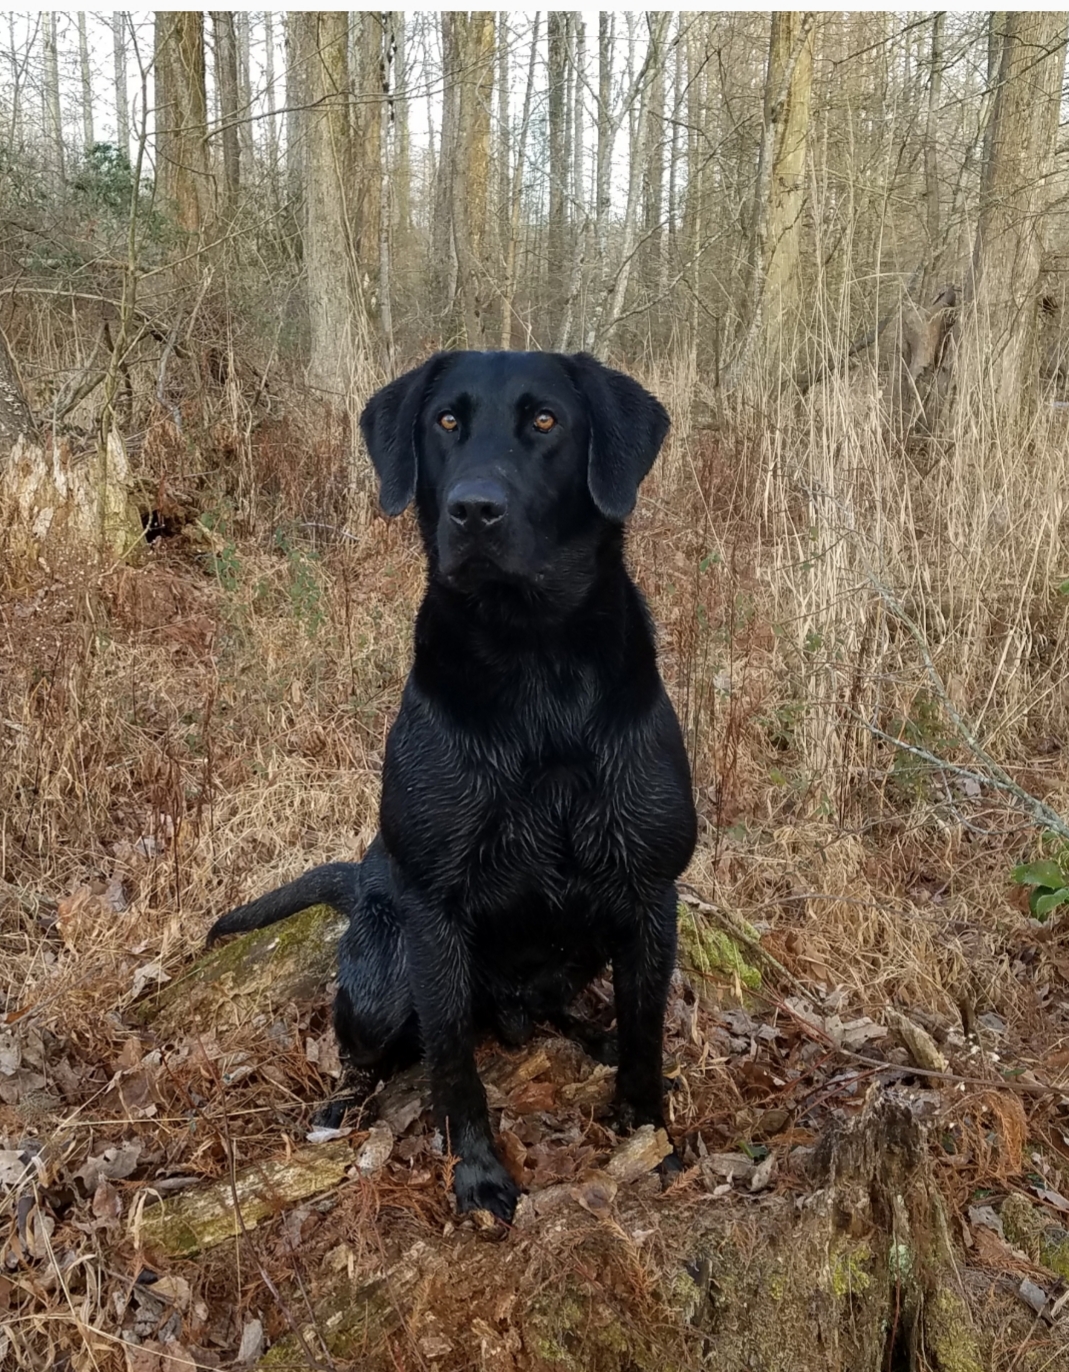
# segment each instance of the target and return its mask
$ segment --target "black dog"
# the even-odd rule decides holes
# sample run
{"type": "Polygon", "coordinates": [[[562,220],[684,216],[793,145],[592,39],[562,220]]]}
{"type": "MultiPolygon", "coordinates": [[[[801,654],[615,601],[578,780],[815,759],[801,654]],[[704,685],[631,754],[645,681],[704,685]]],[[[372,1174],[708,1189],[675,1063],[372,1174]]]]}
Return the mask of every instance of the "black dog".
{"type": "Polygon", "coordinates": [[[208,938],[269,924],[321,900],[347,914],[334,1016],[338,1041],[350,1063],[383,1073],[423,1051],[440,1124],[457,1159],[453,1182],[460,1210],[484,1208],[509,1221],[519,1190],[494,1151],[486,1099],[473,1059],[476,1034],[486,1030],[515,1045],[541,1020],[565,1026],[570,1002],[610,962],[615,989],[618,1067],[615,1110],[621,1125],[663,1124],[662,1034],[676,944],[676,879],[692,856],[696,827],[689,770],[678,722],[660,678],[648,611],[623,562],[623,524],[670,425],[664,408],[637,383],[586,355],[457,352],[437,355],[372,396],[360,420],[386,514],[399,515],[414,498],[429,568],[426,592],[416,621],[414,662],[385,752],[379,833],[361,864],[330,864],[220,919],[208,938]]]}

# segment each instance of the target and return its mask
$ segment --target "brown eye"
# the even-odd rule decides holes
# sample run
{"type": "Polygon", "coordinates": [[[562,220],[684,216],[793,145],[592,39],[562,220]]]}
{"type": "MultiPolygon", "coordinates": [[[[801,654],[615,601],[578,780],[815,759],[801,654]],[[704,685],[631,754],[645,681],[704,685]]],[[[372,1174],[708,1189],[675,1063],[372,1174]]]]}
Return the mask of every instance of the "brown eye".
{"type": "Polygon", "coordinates": [[[555,416],[548,411],[545,410],[538,413],[533,420],[534,427],[540,432],[547,433],[555,427],[557,422],[555,416]]]}
{"type": "Polygon", "coordinates": [[[446,411],[438,416],[437,422],[441,428],[448,432],[453,432],[459,427],[457,418],[452,412],[446,411]]]}

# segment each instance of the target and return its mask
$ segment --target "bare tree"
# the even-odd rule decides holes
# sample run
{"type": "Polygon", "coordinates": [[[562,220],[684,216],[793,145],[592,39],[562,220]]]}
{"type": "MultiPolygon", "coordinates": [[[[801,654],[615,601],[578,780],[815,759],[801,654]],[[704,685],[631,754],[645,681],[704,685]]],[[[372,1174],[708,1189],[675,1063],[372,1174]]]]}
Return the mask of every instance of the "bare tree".
{"type": "Polygon", "coordinates": [[[959,368],[957,410],[962,423],[968,424],[990,404],[1002,425],[1012,421],[1034,398],[1038,373],[1038,283],[1065,60],[1067,16],[1064,12],[1005,12],[992,22],[998,45],[998,88],[987,138],[971,276],[971,293],[958,360],[959,368]]]}
{"type": "Polygon", "coordinates": [[[170,205],[177,225],[189,235],[207,234],[214,218],[214,190],[209,167],[203,19],[201,11],[158,12],[155,16],[156,140],[157,176],[165,202],[170,205]]]}
{"type": "Polygon", "coordinates": [[[517,132],[511,172],[502,293],[502,313],[500,345],[504,349],[510,347],[513,325],[513,305],[520,234],[520,225],[523,181],[525,172],[527,143],[535,83],[540,15],[536,12],[533,22],[526,84],[520,125],[517,132]]]}
{"type": "Polygon", "coordinates": [[[342,11],[290,12],[288,20],[294,44],[293,63],[299,74],[304,103],[300,119],[300,148],[296,163],[301,167],[304,198],[304,257],[310,326],[309,379],[331,402],[342,403],[347,395],[357,347],[367,343],[367,327],[363,296],[355,268],[350,211],[353,159],[349,99],[349,41],[347,13],[342,11]]]}
{"type": "Polygon", "coordinates": [[[130,134],[130,120],[126,62],[127,55],[126,38],[126,28],[127,20],[124,12],[114,12],[111,18],[113,41],[114,81],[118,145],[122,153],[129,156],[130,134]]]}
{"type": "Polygon", "coordinates": [[[748,369],[760,339],[759,360],[772,366],[774,372],[794,351],[802,277],[799,271],[806,146],[812,77],[812,13],[776,12],[772,13],[764,104],[764,119],[749,237],[748,295],[739,346],[728,382],[734,385],[748,369]]]}
{"type": "Polygon", "coordinates": [[[240,190],[240,149],[238,123],[240,115],[237,41],[234,12],[229,11],[211,12],[214,44],[215,78],[219,101],[223,173],[223,212],[229,219],[236,211],[240,190]]]}
{"type": "Polygon", "coordinates": [[[44,98],[47,128],[53,167],[58,182],[62,183],[65,178],[65,157],[62,122],[58,63],[57,18],[56,12],[48,10],[45,14],[43,37],[45,62],[44,83],[44,98]]]}
{"type": "Polygon", "coordinates": [[[81,86],[81,102],[83,133],[83,145],[85,149],[91,148],[95,142],[94,133],[91,72],[90,67],[86,17],[86,13],[81,11],[76,13],[79,39],[79,71],[81,86]]]}
{"type": "Polygon", "coordinates": [[[264,12],[265,34],[265,79],[268,110],[267,124],[268,170],[272,185],[276,183],[279,171],[279,150],[280,146],[277,107],[274,24],[272,12],[264,12]]]}

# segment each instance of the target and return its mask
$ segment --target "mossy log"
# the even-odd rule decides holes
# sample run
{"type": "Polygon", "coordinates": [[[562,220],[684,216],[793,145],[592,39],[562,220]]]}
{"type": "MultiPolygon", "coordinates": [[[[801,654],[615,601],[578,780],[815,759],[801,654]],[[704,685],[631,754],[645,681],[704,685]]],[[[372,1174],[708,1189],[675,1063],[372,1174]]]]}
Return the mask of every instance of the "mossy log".
{"type": "Polygon", "coordinates": [[[188,1034],[193,1027],[202,1031],[234,1028],[264,1015],[271,1016],[287,1004],[308,1002],[319,996],[336,971],[338,938],[345,927],[345,919],[330,907],[318,905],[268,928],[253,931],[209,951],[187,972],[138,1004],[133,1013],[161,1039],[188,1034]]]}
{"type": "Polygon", "coordinates": [[[175,1258],[191,1257],[257,1226],[265,1219],[308,1197],[323,1193],[339,1183],[354,1160],[350,1145],[340,1141],[300,1149],[287,1158],[264,1161],[241,1169],[235,1176],[203,1187],[140,1212],[136,1222],[138,1241],[147,1249],[175,1258]]]}

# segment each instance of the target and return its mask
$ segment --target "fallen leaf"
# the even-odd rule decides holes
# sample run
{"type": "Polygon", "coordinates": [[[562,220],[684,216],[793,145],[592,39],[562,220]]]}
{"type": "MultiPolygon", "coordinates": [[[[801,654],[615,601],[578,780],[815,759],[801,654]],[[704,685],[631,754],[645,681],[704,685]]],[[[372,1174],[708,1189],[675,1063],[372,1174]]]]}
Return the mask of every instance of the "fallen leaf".
{"type": "Polygon", "coordinates": [[[118,1191],[108,1180],[102,1179],[95,1189],[92,1201],[92,1211],[95,1217],[106,1225],[110,1225],[117,1222],[122,1212],[122,1203],[118,1191]]]}
{"type": "Polygon", "coordinates": [[[775,1155],[770,1153],[759,1165],[755,1167],[749,1183],[750,1191],[755,1192],[766,1188],[770,1185],[775,1170],[776,1162],[775,1155]]]}
{"type": "Polygon", "coordinates": [[[1018,1289],[1018,1296],[1038,1315],[1042,1315],[1047,1308],[1048,1300],[1047,1293],[1029,1278],[1025,1276],[1018,1289]]]}
{"type": "Polygon", "coordinates": [[[581,1207],[594,1214],[604,1214],[610,1211],[618,1189],[618,1183],[612,1175],[606,1172],[594,1171],[583,1178],[572,1188],[573,1197],[581,1207]]]}
{"type": "Polygon", "coordinates": [[[244,1325],[236,1360],[240,1363],[250,1363],[259,1358],[263,1350],[264,1329],[260,1320],[251,1317],[244,1325]]]}
{"type": "Polygon", "coordinates": [[[388,1160],[393,1149],[394,1137],[391,1127],[382,1120],[373,1125],[367,1138],[357,1151],[355,1163],[357,1169],[363,1176],[368,1176],[380,1170],[388,1160]]]}

